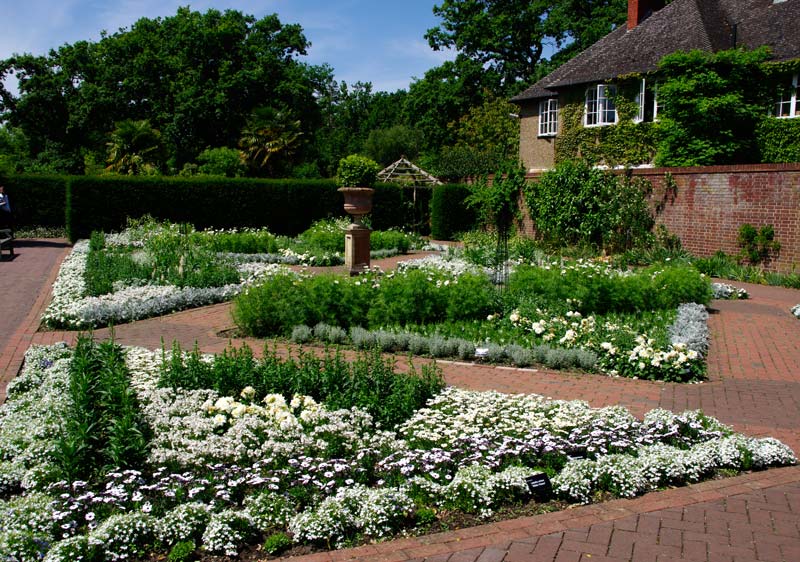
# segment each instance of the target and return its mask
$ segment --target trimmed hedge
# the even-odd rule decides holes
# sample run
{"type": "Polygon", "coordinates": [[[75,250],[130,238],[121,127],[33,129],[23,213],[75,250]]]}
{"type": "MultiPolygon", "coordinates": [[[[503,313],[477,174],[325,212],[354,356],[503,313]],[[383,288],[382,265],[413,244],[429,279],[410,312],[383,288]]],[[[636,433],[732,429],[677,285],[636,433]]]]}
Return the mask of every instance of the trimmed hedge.
{"type": "Polygon", "coordinates": [[[15,175],[0,179],[0,184],[4,185],[6,192],[9,196],[15,228],[39,226],[48,227],[63,227],[65,223],[66,194],[68,177],[64,176],[15,175]]]}
{"type": "Polygon", "coordinates": [[[431,238],[438,240],[451,240],[456,233],[469,231],[475,228],[477,220],[476,212],[466,205],[465,201],[471,193],[469,186],[462,184],[445,184],[434,187],[431,202],[431,238]]]}
{"type": "Polygon", "coordinates": [[[386,230],[393,227],[403,227],[407,230],[423,235],[429,234],[430,208],[430,202],[433,190],[429,187],[421,186],[416,187],[416,194],[413,186],[404,186],[392,183],[378,183],[373,186],[375,190],[373,197],[373,209],[371,217],[371,227],[376,230],[386,230]]]}
{"type": "Polygon", "coordinates": [[[273,233],[292,235],[299,233],[317,219],[344,214],[340,195],[334,182],[323,180],[265,180],[230,178],[97,177],[90,176],[74,176],[70,180],[67,214],[67,234],[72,241],[86,237],[94,230],[110,231],[123,229],[129,217],[137,218],[148,214],[158,219],[192,223],[197,229],[268,226],[273,233]]]}
{"type": "MultiPolygon", "coordinates": [[[[274,180],[212,177],[57,176],[16,175],[1,179],[11,200],[16,226],[66,227],[68,236],[72,241],[88,237],[93,230],[111,231],[124,229],[128,218],[138,218],[148,214],[158,219],[191,223],[197,228],[267,227],[275,234],[297,235],[318,219],[344,215],[342,196],[332,180],[274,180]]],[[[375,190],[372,218],[373,228],[383,230],[393,227],[404,227],[424,234],[428,234],[430,188],[416,187],[416,202],[413,188],[396,184],[377,184],[375,190]]]]}

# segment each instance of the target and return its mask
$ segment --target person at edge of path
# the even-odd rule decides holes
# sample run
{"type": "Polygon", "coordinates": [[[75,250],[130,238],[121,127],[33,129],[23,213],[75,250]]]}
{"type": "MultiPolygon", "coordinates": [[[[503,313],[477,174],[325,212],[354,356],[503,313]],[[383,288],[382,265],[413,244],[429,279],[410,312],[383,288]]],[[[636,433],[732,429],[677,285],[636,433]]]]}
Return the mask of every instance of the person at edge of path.
{"type": "Polygon", "coordinates": [[[12,228],[11,213],[11,209],[8,195],[4,192],[4,186],[0,183],[0,228],[12,228]]]}

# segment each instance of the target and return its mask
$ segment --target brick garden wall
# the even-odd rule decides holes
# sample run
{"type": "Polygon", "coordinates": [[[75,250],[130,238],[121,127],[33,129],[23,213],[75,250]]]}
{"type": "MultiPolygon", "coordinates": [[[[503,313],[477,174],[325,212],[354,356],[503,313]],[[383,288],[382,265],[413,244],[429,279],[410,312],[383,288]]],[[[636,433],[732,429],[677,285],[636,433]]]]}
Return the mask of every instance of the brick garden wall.
{"type": "MultiPolygon", "coordinates": [[[[779,256],[771,265],[771,269],[787,271],[800,264],[800,163],[794,164],[767,164],[735,166],[636,169],[633,173],[651,181],[654,187],[650,202],[656,212],[656,222],[666,227],[670,232],[679,236],[685,249],[698,256],[709,256],[719,249],[733,255],[738,252],[737,238],[739,227],[746,222],[758,227],[769,224],[773,225],[776,239],[782,246],[779,256]],[[676,188],[668,191],[664,179],[667,172],[671,174],[676,188]]],[[[533,233],[533,227],[527,219],[523,227],[526,232],[533,233]]],[[[535,179],[536,175],[530,175],[529,179],[535,179]]]]}

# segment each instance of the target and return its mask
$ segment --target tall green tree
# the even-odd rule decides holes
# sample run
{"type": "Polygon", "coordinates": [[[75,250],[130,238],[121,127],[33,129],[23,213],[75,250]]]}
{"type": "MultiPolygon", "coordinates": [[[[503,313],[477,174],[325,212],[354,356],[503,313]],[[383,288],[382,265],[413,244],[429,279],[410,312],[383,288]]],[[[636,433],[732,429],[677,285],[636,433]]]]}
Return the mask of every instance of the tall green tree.
{"type": "Polygon", "coordinates": [[[40,58],[25,54],[0,61],[0,79],[13,75],[19,82],[19,96],[0,88],[0,119],[22,130],[29,140],[31,155],[50,149],[70,158],[74,172],[83,165],[84,152],[105,153],[106,134],[120,121],[146,119],[162,133],[174,167],[179,169],[183,163],[192,161],[206,146],[234,147],[253,110],[260,106],[287,107],[294,115],[303,115],[303,132],[314,131],[321,121],[315,96],[329,71],[299,62],[309,45],[299,25],[283,25],[275,14],[258,19],[234,10],[198,12],[183,8],[166,18],[141,18],[130,27],[110,35],[104,33],[98,42],[81,41],[61,47],[40,58]]]}
{"type": "Polygon", "coordinates": [[[531,81],[543,75],[551,66],[539,66],[548,59],[546,47],[550,45],[555,53],[564,47],[566,56],[559,57],[562,62],[593,43],[625,20],[626,0],[445,0],[433,8],[434,14],[442,18],[442,24],[428,30],[426,37],[431,47],[437,50],[451,48],[499,74],[506,94],[519,90],[519,81],[531,81]]]}

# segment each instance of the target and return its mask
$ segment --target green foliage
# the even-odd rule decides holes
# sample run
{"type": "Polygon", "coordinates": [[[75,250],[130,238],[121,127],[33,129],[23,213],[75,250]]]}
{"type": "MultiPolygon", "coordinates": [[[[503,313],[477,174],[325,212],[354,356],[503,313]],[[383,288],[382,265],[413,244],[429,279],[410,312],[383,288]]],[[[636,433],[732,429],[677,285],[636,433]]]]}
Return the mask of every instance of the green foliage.
{"type": "Polygon", "coordinates": [[[152,127],[148,120],[135,120],[127,119],[117,123],[108,143],[107,170],[124,175],[154,175],[159,173],[166,159],[165,149],[160,131],[152,127]]]}
{"type": "Polygon", "coordinates": [[[486,275],[474,274],[463,274],[454,282],[432,279],[430,272],[420,270],[410,270],[401,275],[381,279],[380,287],[370,303],[369,314],[369,326],[376,327],[391,325],[422,324],[450,320],[482,318],[491,311],[494,294],[493,288],[486,275]]]}
{"type": "Polygon", "coordinates": [[[139,218],[149,214],[155,218],[180,223],[192,223],[196,228],[267,227],[276,234],[297,234],[309,226],[314,220],[341,213],[341,195],[337,193],[334,182],[323,180],[262,180],[214,177],[176,178],[154,177],[71,177],[68,183],[67,228],[69,237],[72,241],[88,236],[92,230],[113,231],[122,229],[130,218],[139,218]]]}
{"type": "Polygon", "coordinates": [[[259,174],[264,173],[268,176],[273,177],[278,176],[283,164],[299,149],[303,134],[300,120],[293,119],[289,112],[268,107],[260,107],[255,109],[250,118],[238,141],[242,160],[259,174]]]}
{"type": "Polygon", "coordinates": [[[370,187],[374,184],[381,169],[377,162],[364,156],[354,154],[340,160],[337,172],[337,184],[341,187],[370,187]]]}
{"type": "Polygon", "coordinates": [[[259,230],[245,230],[237,232],[217,232],[195,231],[188,234],[189,238],[188,245],[201,245],[213,252],[224,252],[254,254],[259,253],[277,253],[279,248],[275,236],[265,229],[259,230]]]}
{"type": "Polygon", "coordinates": [[[736,49],[711,53],[698,50],[678,52],[665,56],[659,64],[660,81],[658,95],[665,108],[663,115],[659,114],[662,136],[655,163],[664,166],[690,166],[752,162],[756,153],[756,128],[763,118],[764,110],[771,101],[770,82],[767,78],[763,63],[770,55],[767,47],[751,51],[736,49]]]}
{"type": "Polygon", "coordinates": [[[63,176],[23,175],[10,175],[1,180],[9,197],[12,206],[15,228],[27,226],[62,227],[66,224],[64,212],[66,199],[67,178],[63,176]]]}
{"type": "Polygon", "coordinates": [[[631,118],[637,113],[631,111],[635,92],[621,85],[615,100],[620,120],[616,125],[600,127],[583,127],[583,114],[584,102],[582,97],[576,97],[568,101],[561,109],[562,121],[561,130],[555,141],[555,158],[557,163],[579,159],[583,159],[594,164],[604,164],[610,166],[631,166],[653,162],[659,137],[659,123],[644,122],[634,123],[631,118]]]}
{"type": "Polygon", "coordinates": [[[364,153],[385,167],[403,157],[413,159],[417,157],[420,151],[423,141],[422,133],[406,125],[398,124],[386,129],[376,129],[370,132],[364,144],[364,153]]]}
{"type": "Polygon", "coordinates": [[[148,441],[148,430],[139,410],[135,395],[129,384],[129,377],[122,349],[111,340],[96,345],[90,336],[81,335],[78,339],[70,368],[68,393],[71,405],[66,413],[64,425],[56,443],[55,461],[61,477],[69,481],[80,479],[88,480],[108,470],[115,468],[138,467],[146,458],[148,441]]]}
{"type": "Polygon", "coordinates": [[[434,187],[430,205],[431,213],[430,217],[431,229],[431,237],[438,240],[452,240],[457,233],[471,230],[475,227],[476,219],[474,211],[468,206],[466,202],[471,193],[470,187],[462,184],[445,184],[434,187]]]}
{"type": "Polygon", "coordinates": [[[593,168],[584,162],[569,161],[558,164],[554,169],[544,173],[538,181],[530,183],[526,192],[526,201],[539,236],[551,243],[559,245],[588,245],[617,251],[635,246],[648,236],[654,222],[645,198],[651,187],[646,181],[617,176],[612,173],[593,168]]]}
{"type": "Polygon", "coordinates": [[[182,6],[173,16],[139,19],[127,28],[101,36],[100,41],[79,41],[59,47],[45,56],[21,55],[0,61],[0,77],[11,75],[20,80],[19,96],[11,95],[3,107],[3,120],[24,133],[31,158],[47,150],[53,155],[45,160],[63,171],[82,173],[84,165],[83,152],[105,153],[106,134],[114,128],[114,124],[128,119],[135,121],[146,119],[162,133],[172,167],[179,169],[207,147],[234,146],[252,111],[267,100],[274,106],[284,105],[294,114],[304,116],[305,130],[313,130],[321,121],[314,94],[318,81],[331,70],[308,65],[297,60],[309,47],[299,25],[283,25],[275,14],[257,18],[234,10],[198,12],[182,6]]]}
{"type": "Polygon", "coordinates": [[[497,170],[503,164],[496,154],[486,151],[479,147],[467,146],[443,147],[438,155],[423,159],[422,165],[437,177],[444,181],[457,182],[469,177],[474,178],[487,175],[497,170]]]}
{"type": "Polygon", "coordinates": [[[199,165],[197,169],[198,173],[208,175],[216,175],[230,177],[240,177],[246,172],[246,168],[242,162],[241,155],[239,151],[235,149],[224,147],[218,148],[208,148],[202,151],[197,157],[199,165]]]}
{"type": "Polygon", "coordinates": [[[800,162],[800,119],[781,119],[770,117],[765,117],[760,122],[756,129],[757,144],[761,154],[761,161],[767,163],[787,163],[800,162]]]}
{"type": "Polygon", "coordinates": [[[708,303],[711,295],[709,282],[694,268],[687,266],[656,266],[627,275],[601,275],[581,267],[559,268],[545,268],[526,266],[520,266],[510,275],[506,298],[512,303],[531,301],[542,307],[557,310],[564,307],[564,303],[571,302],[569,309],[577,310],[583,314],[603,314],[611,312],[639,312],[647,310],[670,310],[685,302],[708,303]]]}
{"type": "Polygon", "coordinates": [[[508,234],[519,211],[518,203],[522,190],[525,185],[525,173],[523,168],[518,165],[510,165],[498,170],[491,182],[485,180],[479,181],[471,186],[471,193],[466,202],[468,206],[476,210],[479,220],[487,227],[502,235],[508,234]]]}
{"type": "Polygon", "coordinates": [[[248,289],[235,299],[232,314],[237,324],[246,334],[258,336],[277,335],[289,335],[294,327],[301,324],[312,325],[322,322],[346,327],[364,322],[369,305],[370,293],[361,286],[347,279],[330,274],[316,276],[301,280],[285,275],[274,276],[263,283],[248,289]]]}
{"type": "Polygon", "coordinates": [[[250,287],[234,301],[233,316],[238,326],[247,334],[257,336],[290,335],[294,327],[300,325],[312,326],[323,323],[345,328],[368,324],[373,327],[484,317],[491,309],[495,291],[485,275],[467,274],[460,276],[457,281],[436,277],[426,271],[412,270],[404,273],[371,279],[366,277],[345,278],[330,274],[297,279],[292,276],[275,276],[256,286],[250,287]]]}
{"type": "Polygon", "coordinates": [[[758,265],[762,263],[768,263],[772,257],[780,251],[781,243],[774,239],[774,229],[772,225],[763,225],[759,229],[750,224],[746,223],[740,226],[738,234],[737,241],[742,250],[740,255],[740,259],[747,259],[751,265],[758,265]]]}
{"type": "Polygon", "coordinates": [[[171,548],[167,556],[167,562],[187,562],[193,559],[196,551],[196,544],[192,541],[179,541],[171,548]]]}
{"type": "Polygon", "coordinates": [[[564,62],[608,33],[617,25],[625,21],[625,3],[620,0],[605,0],[587,5],[564,0],[556,2],[531,2],[524,0],[503,1],[495,0],[446,0],[434,6],[434,14],[442,18],[442,24],[427,31],[426,38],[433,49],[456,48],[460,53],[501,76],[506,86],[542,75],[541,65],[546,40],[554,40],[558,48],[570,43],[561,55],[559,62],[564,62]]]}
{"type": "MultiPolygon", "coordinates": [[[[298,236],[298,240],[302,248],[314,252],[331,253],[338,252],[342,253],[345,249],[344,230],[349,222],[347,219],[327,219],[316,222],[298,236]]],[[[370,234],[370,246],[372,251],[396,249],[400,253],[407,253],[411,245],[411,238],[408,234],[395,230],[379,231],[374,229],[370,234]]]]}
{"type": "Polygon", "coordinates": [[[223,395],[236,396],[248,385],[256,390],[257,399],[271,393],[280,393],[289,401],[296,394],[311,396],[331,409],[358,407],[366,409],[381,426],[391,428],[407,419],[431,397],[443,388],[444,384],[440,371],[434,366],[424,366],[421,371],[396,372],[393,361],[382,357],[379,351],[359,355],[355,361],[346,361],[341,354],[327,352],[321,358],[312,353],[300,352],[297,357],[280,358],[274,351],[265,349],[263,360],[255,360],[250,349],[245,346],[239,350],[231,348],[213,358],[212,362],[203,361],[198,349],[183,355],[175,342],[170,359],[164,360],[159,386],[190,389],[212,388],[223,395]]]}
{"type": "Polygon", "coordinates": [[[750,265],[743,265],[738,263],[736,257],[728,256],[723,251],[718,251],[710,257],[693,259],[693,265],[700,271],[710,277],[768,285],[800,289],[800,274],[794,272],[784,273],[765,271],[763,267],[750,265]]]}
{"type": "Polygon", "coordinates": [[[294,541],[286,533],[278,532],[270,535],[266,538],[263,544],[263,550],[269,554],[274,555],[290,547],[294,541]]]}
{"type": "Polygon", "coordinates": [[[489,96],[480,106],[473,107],[453,125],[456,129],[457,146],[472,147],[493,155],[498,165],[517,161],[519,156],[519,143],[520,131],[519,122],[515,115],[518,110],[517,106],[511,104],[504,98],[497,98],[489,96]]]}

